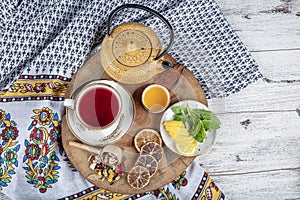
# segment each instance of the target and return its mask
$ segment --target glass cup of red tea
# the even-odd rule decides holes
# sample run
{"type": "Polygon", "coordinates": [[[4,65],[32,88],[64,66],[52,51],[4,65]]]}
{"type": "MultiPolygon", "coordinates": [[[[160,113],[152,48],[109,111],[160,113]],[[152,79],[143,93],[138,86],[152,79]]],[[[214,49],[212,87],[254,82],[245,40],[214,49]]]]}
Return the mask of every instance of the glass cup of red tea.
{"type": "Polygon", "coordinates": [[[68,109],[73,109],[76,117],[83,127],[89,130],[94,130],[100,132],[99,138],[105,137],[112,133],[117,129],[120,119],[121,112],[122,106],[122,100],[120,95],[118,91],[114,88],[109,85],[101,83],[97,83],[93,84],[87,85],[80,90],[76,95],[76,96],[70,99],[65,99],[64,104],[68,109]]]}

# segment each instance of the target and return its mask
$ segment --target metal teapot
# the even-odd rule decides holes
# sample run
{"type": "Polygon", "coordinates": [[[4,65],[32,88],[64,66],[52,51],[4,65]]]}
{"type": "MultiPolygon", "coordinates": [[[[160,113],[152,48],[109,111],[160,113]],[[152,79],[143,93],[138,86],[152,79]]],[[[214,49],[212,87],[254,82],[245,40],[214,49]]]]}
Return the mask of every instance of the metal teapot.
{"type": "Polygon", "coordinates": [[[101,64],[105,71],[110,77],[119,82],[129,84],[136,84],[144,82],[148,80],[156,74],[162,72],[164,69],[164,56],[173,44],[174,36],[173,30],[169,22],[159,13],[147,7],[136,4],[126,4],[116,8],[116,9],[112,11],[108,18],[107,29],[108,34],[105,37],[101,45],[100,56],[101,64]],[[155,15],[165,23],[169,29],[170,33],[170,40],[168,45],[164,51],[160,40],[155,32],[149,27],[143,24],[132,22],[123,23],[115,27],[111,30],[112,19],[119,11],[126,8],[136,8],[144,10],[155,15]]]}

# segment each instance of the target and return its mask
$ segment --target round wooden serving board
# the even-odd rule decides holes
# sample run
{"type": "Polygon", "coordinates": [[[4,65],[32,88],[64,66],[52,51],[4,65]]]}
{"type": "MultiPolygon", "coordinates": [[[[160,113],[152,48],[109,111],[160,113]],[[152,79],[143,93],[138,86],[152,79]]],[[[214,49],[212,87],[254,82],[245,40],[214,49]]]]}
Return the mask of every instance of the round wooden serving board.
{"type": "MultiPolygon", "coordinates": [[[[151,177],[149,184],[145,187],[141,189],[132,188],[127,182],[127,174],[134,165],[139,155],[134,146],[133,139],[136,133],[140,130],[146,128],[150,128],[159,131],[161,117],[163,113],[153,114],[146,111],[141,104],[141,94],[144,88],[151,83],[158,83],[168,88],[171,94],[171,105],[182,100],[196,100],[207,105],[207,101],[199,83],[192,73],[182,65],[178,64],[170,55],[166,55],[164,59],[171,63],[173,67],[156,75],[150,80],[141,84],[125,84],[119,83],[130,93],[134,103],[134,120],[128,132],[119,140],[115,144],[121,147],[123,151],[123,156],[125,164],[125,173],[120,180],[111,185],[107,181],[95,180],[88,180],[93,184],[104,189],[114,192],[125,194],[141,193],[156,189],[170,182],[182,173],[194,159],[194,157],[184,157],[174,153],[163,144],[164,153],[163,158],[159,163],[158,169],[155,174],[151,177]]],[[[78,149],[69,145],[69,141],[79,141],[73,134],[69,127],[64,115],[62,125],[62,139],[63,145],[69,159],[79,172],[86,178],[95,172],[89,168],[88,156],[90,156],[90,152],[78,149]]],[[[89,80],[98,79],[111,79],[104,71],[101,65],[100,60],[99,51],[92,55],[76,74],[70,84],[67,92],[65,96],[67,98],[81,85],[89,80]]]]}

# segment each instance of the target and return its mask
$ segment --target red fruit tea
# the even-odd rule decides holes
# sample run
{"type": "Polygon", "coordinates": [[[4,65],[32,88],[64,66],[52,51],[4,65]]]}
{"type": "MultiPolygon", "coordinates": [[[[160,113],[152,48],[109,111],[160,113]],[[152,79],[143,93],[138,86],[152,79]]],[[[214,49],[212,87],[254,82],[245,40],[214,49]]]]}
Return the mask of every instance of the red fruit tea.
{"type": "Polygon", "coordinates": [[[108,89],[103,87],[99,87],[97,88],[93,88],[84,93],[79,100],[78,111],[80,116],[85,123],[90,126],[97,128],[104,127],[110,124],[115,120],[118,115],[120,107],[119,101],[115,93],[108,89]]]}

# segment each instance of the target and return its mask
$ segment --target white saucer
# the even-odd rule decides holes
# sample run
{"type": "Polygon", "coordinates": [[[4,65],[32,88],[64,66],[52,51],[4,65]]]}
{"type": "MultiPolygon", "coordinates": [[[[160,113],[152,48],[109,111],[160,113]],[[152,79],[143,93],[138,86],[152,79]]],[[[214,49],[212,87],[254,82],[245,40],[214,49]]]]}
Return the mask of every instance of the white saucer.
{"type": "MultiPolygon", "coordinates": [[[[188,106],[192,109],[200,108],[198,109],[210,110],[205,105],[197,101],[191,100],[184,100],[186,101],[181,101],[174,104],[167,109],[164,113],[161,119],[160,124],[160,132],[163,140],[167,147],[174,152],[178,154],[181,154],[177,150],[175,141],[173,140],[165,129],[163,125],[164,121],[169,120],[173,120],[174,116],[174,112],[170,109],[175,106],[183,106],[190,105],[188,106]]],[[[206,137],[202,143],[198,142],[196,150],[193,155],[188,155],[191,156],[196,156],[205,154],[211,149],[215,142],[216,135],[216,131],[211,131],[213,132],[206,132],[206,137]]]]}
{"type": "Polygon", "coordinates": [[[116,141],[126,134],[130,127],[133,121],[134,110],[133,103],[131,97],[127,91],[120,85],[117,82],[109,80],[97,80],[87,84],[87,85],[97,83],[102,83],[107,84],[111,86],[116,89],[120,93],[122,101],[123,107],[122,105],[121,117],[120,122],[118,126],[119,127],[115,132],[115,133],[107,136],[99,137],[101,130],[97,131],[88,129],[82,126],[76,116],[74,110],[66,107],[66,111],[67,121],[69,127],[72,132],[78,139],[84,143],[94,146],[100,146],[112,143],[116,141]]]}

